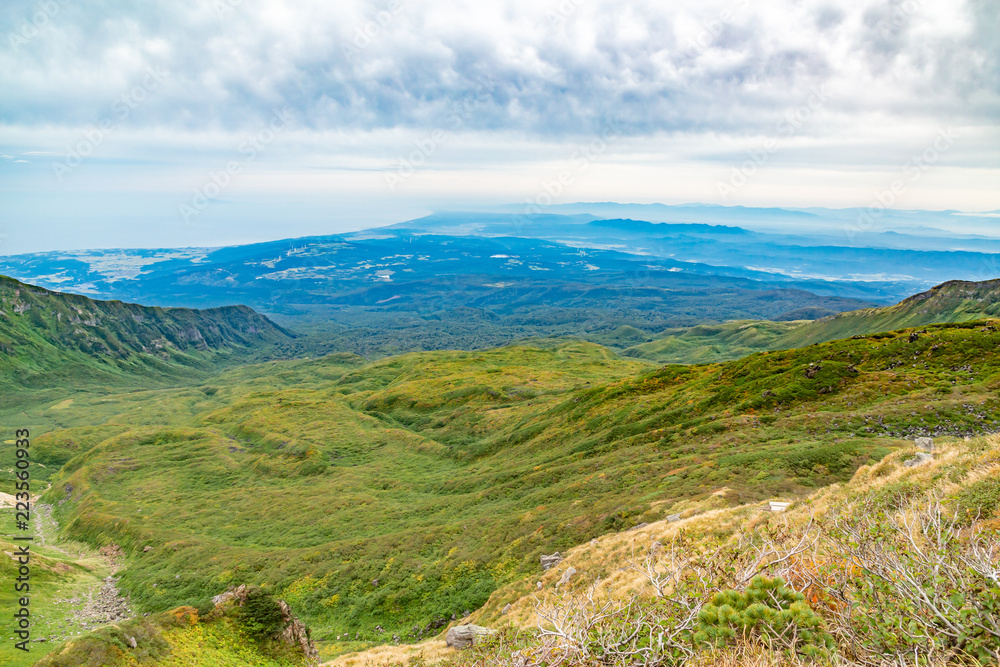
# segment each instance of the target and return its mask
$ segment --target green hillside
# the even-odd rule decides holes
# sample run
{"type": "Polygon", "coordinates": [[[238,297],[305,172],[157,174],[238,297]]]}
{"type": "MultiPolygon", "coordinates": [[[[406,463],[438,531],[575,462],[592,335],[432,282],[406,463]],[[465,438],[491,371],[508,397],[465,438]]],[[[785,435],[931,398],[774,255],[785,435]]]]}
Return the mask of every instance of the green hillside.
{"type": "Polygon", "coordinates": [[[327,656],[371,642],[409,641],[436,633],[435,624],[476,609],[502,584],[539,572],[538,556],[670,515],[698,503],[724,506],[802,493],[849,477],[860,465],[873,463],[915,435],[965,435],[1000,429],[1000,401],[996,397],[1000,361],[993,353],[1000,339],[993,323],[929,326],[926,333],[899,332],[756,355],[723,364],[651,368],[590,343],[570,343],[545,349],[521,346],[478,352],[416,353],[370,363],[351,355],[249,366],[227,372],[200,386],[90,397],[43,406],[58,413],[63,427],[36,438],[35,461],[58,471],[47,494],[67,535],[97,545],[117,542],[130,556],[121,582],[140,611],[159,611],[199,602],[230,584],[257,583],[285,599],[309,623],[327,656]]]}
{"type": "Polygon", "coordinates": [[[735,321],[719,324],[698,326],[663,331],[661,338],[627,348],[623,353],[625,356],[663,363],[693,364],[698,363],[713,363],[738,359],[753,353],[777,348],[777,342],[803,325],[802,321],[777,322],[767,321],[735,321]]]}
{"type": "Polygon", "coordinates": [[[980,282],[952,281],[937,286],[928,291],[912,296],[893,306],[882,308],[851,311],[805,324],[778,339],[777,346],[784,348],[798,347],[858,335],[911,327],[920,327],[934,323],[964,322],[1000,316],[1000,279],[980,282]]]}
{"type": "MultiPolygon", "coordinates": [[[[131,384],[147,386],[150,381],[202,376],[228,364],[250,360],[272,344],[290,339],[290,334],[244,305],[204,310],[147,307],[115,301],[96,301],[83,296],[53,292],[0,276],[0,386],[30,391],[49,388],[131,384]]],[[[18,398],[18,393],[8,392],[11,398],[18,398]]]]}
{"type": "Polygon", "coordinates": [[[861,335],[938,323],[964,322],[1000,316],[1000,279],[982,282],[951,281],[909,298],[893,306],[855,310],[811,321],[734,321],[726,323],[665,330],[654,340],[628,347],[623,355],[659,363],[710,363],[737,359],[759,351],[796,348],[861,335]]]}

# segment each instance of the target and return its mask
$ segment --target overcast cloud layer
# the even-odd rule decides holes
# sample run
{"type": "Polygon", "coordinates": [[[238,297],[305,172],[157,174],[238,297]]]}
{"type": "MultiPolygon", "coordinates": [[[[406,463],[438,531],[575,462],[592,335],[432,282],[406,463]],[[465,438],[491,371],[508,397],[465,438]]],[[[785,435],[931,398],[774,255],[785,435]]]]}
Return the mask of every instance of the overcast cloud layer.
{"type": "MultiPolygon", "coordinates": [[[[973,210],[1000,207],[995,188],[1000,151],[1000,4],[992,0],[731,1],[439,0],[338,1],[190,0],[119,1],[6,0],[0,10],[0,186],[23,224],[33,216],[26,196],[46,193],[72,202],[75,191],[189,192],[281,113],[281,136],[244,169],[230,193],[297,190],[306,199],[335,191],[378,199],[393,211],[467,199],[530,200],[546,177],[596,137],[615,140],[591,161],[601,166],[567,184],[560,199],[709,200],[719,203],[856,205],[945,130],[958,137],[935,161],[939,174],[912,188],[903,206],[973,210]],[[768,152],[748,184],[723,203],[718,184],[731,181],[733,168],[763,148],[768,152]],[[53,167],[104,123],[106,129],[79,168],[65,175],[53,167]],[[390,174],[420,172],[392,188],[390,174]],[[424,146],[419,165],[411,156],[424,146]]],[[[56,216],[38,213],[42,227],[56,216]]]]}

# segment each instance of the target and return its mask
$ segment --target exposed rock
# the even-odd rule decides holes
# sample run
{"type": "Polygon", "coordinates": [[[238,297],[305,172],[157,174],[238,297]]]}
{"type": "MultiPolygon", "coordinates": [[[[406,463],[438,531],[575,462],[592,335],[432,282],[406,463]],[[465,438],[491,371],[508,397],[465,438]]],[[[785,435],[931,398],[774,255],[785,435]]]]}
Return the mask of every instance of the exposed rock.
{"type": "Polygon", "coordinates": [[[914,467],[925,463],[932,460],[933,456],[926,452],[918,452],[914,457],[903,462],[903,465],[907,467],[914,467]]]}
{"type": "Polygon", "coordinates": [[[145,545],[142,551],[145,553],[151,551],[153,546],[145,545]]]}
{"type": "Polygon", "coordinates": [[[504,615],[508,613],[512,607],[513,606],[509,603],[503,607],[501,611],[501,615],[504,615]]]}
{"type": "Polygon", "coordinates": [[[629,531],[634,531],[639,530],[648,526],[649,525],[647,522],[643,522],[629,529],[629,531]]]}
{"type": "Polygon", "coordinates": [[[667,522],[676,522],[680,520],[682,516],[678,513],[674,513],[676,514],[671,514],[666,517],[667,522]]]}
{"type": "Polygon", "coordinates": [[[460,625],[450,628],[446,635],[446,644],[451,647],[458,649],[464,649],[472,646],[478,641],[495,633],[496,631],[488,628],[472,624],[460,625]]]}
{"type": "Polygon", "coordinates": [[[563,560],[563,555],[559,552],[555,552],[554,554],[548,555],[541,555],[540,560],[543,570],[547,570],[556,565],[563,560]]]}
{"type": "Polygon", "coordinates": [[[298,618],[293,615],[287,603],[282,600],[278,600],[282,615],[283,629],[279,636],[282,641],[291,646],[298,646],[302,651],[308,663],[314,665],[318,664],[319,660],[318,650],[311,639],[309,630],[298,618]]]}
{"type": "Polygon", "coordinates": [[[577,570],[573,567],[569,567],[564,573],[557,584],[557,587],[568,583],[572,577],[576,574],[577,570]]]}
{"type": "Polygon", "coordinates": [[[917,437],[914,441],[917,448],[923,451],[928,452],[934,452],[934,443],[933,438],[927,437],[917,437]]]}
{"type": "Polygon", "coordinates": [[[426,625],[421,631],[422,633],[426,633],[444,626],[447,625],[448,621],[442,617],[433,620],[426,625]]]}
{"type": "Polygon", "coordinates": [[[217,608],[230,601],[234,601],[241,606],[247,600],[247,589],[246,585],[241,585],[233,589],[229,590],[212,598],[213,603],[217,608]]]}

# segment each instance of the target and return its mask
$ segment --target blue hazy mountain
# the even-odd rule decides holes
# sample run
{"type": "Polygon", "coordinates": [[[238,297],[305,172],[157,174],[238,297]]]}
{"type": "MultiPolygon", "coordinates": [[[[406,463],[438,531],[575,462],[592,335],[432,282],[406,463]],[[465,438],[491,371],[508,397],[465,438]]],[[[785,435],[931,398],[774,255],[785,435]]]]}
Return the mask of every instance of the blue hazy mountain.
{"type": "Polygon", "coordinates": [[[882,230],[851,239],[830,231],[838,216],[821,210],[739,209],[716,207],[641,207],[645,212],[667,212],[685,219],[667,222],[629,217],[600,217],[607,209],[633,210],[636,206],[601,204],[588,209],[530,215],[514,211],[444,212],[387,227],[348,234],[301,238],[219,248],[128,249],[38,253],[0,258],[0,273],[51,289],[160,306],[209,307],[243,303],[292,327],[322,329],[325,350],[341,347],[364,353],[385,353],[413,349],[488,346],[528,337],[574,335],[617,346],[651,340],[663,329],[739,319],[813,319],[849,310],[892,303],[950,279],[983,280],[1000,274],[995,259],[1000,240],[938,231],[925,224],[920,231],[882,230]],[[789,222],[794,232],[761,231],[776,222],[789,222]]]}

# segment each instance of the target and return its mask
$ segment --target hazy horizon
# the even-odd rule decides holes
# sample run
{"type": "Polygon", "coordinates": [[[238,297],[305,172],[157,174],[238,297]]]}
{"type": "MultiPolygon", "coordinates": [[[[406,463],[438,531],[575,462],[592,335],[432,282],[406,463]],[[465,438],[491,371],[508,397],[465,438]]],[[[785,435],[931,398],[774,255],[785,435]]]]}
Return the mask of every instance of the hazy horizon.
{"type": "Polygon", "coordinates": [[[667,7],[641,0],[583,2],[363,0],[328,5],[318,0],[290,5],[272,0],[87,5],[56,1],[13,0],[0,10],[0,212],[0,254],[64,248],[201,246],[347,231],[404,221],[432,211],[477,209],[507,202],[625,201],[756,206],[1000,211],[1000,44],[1000,5],[975,0],[947,4],[867,0],[844,7],[818,0],[752,6],[747,0],[687,0],[667,7]]]}

